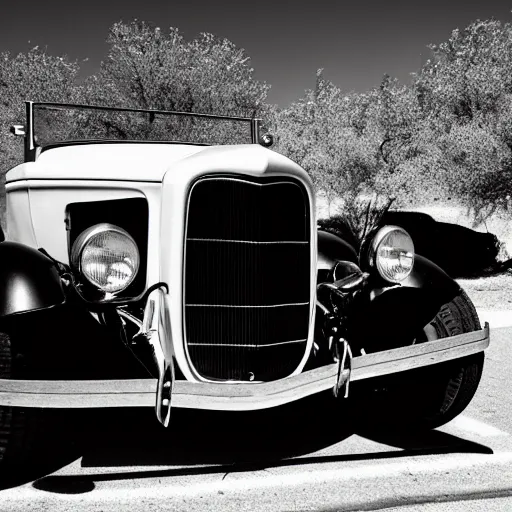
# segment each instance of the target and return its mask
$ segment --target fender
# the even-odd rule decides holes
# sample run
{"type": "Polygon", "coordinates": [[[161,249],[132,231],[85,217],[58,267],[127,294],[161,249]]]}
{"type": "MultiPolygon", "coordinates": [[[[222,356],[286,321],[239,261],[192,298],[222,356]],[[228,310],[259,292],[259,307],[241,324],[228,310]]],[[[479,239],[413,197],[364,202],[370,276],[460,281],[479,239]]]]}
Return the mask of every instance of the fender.
{"type": "Polygon", "coordinates": [[[335,235],[325,231],[319,230],[317,231],[318,241],[318,258],[317,269],[330,271],[334,266],[337,261],[341,260],[350,261],[357,264],[358,262],[358,256],[356,250],[349,243],[335,235]]]}
{"type": "Polygon", "coordinates": [[[459,294],[461,290],[457,282],[450,277],[442,268],[430,260],[416,253],[415,258],[414,266],[412,271],[408,278],[401,283],[402,287],[420,288],[433,293],[434,295],[432,298],[438,306],[438,310],[444,304],[452,300],[455,296],[459,294]]]}
{"type": "Polygon", "coordinates": [[[414,267],[409,277],[399,285],[383,286],[381,281],[372,288],[370,294],[365,294],[365,298],[358,301],[358,307],[351,323],[351,330],[353,338],[357,339],[357,343],[368,352],[393,348],[410,344],[428,323],[432,321],[442,306],[457,296],[461,291],[460,286],[438,266],[424,257],[416,255],[414,267]]]}
{"type": "Polygon", "coordinates": [[[52,261],[38,250],[16,242],[5,241],[0,244],[0,318],[28,311],[43,309],[62,304],[65,300],[65,296],[57,269],[52,261]]]}

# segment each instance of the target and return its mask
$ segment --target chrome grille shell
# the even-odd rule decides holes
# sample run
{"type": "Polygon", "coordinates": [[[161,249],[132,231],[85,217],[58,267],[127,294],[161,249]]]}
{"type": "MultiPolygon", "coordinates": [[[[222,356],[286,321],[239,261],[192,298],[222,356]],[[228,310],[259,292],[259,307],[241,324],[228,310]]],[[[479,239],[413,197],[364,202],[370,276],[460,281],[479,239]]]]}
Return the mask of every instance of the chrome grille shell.
{"type": "Polygon", "coordinates": [[[189,363],[194,371],[204,380],[265,381],[282,378],[294,373],[302,363],[309,344],[311,324],[311,207],[307,190],[300,181],[292,177],[262,177],[209,175],[196,180],[190,188],[186,214],[184,269],[184,341],[189,363]]]}

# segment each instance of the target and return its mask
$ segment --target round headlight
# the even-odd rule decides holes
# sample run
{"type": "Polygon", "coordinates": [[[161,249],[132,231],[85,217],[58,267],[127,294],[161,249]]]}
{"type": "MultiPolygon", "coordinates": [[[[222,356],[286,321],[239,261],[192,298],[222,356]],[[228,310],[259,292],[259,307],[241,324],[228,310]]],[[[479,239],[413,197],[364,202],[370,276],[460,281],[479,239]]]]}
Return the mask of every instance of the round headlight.
{"type": "Polygon", "coordinates": [[[133,282],[139,269],[140,259],[138,248],[133,238],[123,229],[111,224],[104,223],[93,226],[82,232],[73,245],[71,253],[71,264],[78,269],[87,280],[99,289],[106,293],[116,293],[125,289],[133,282]]]}
{"type": "Polygon", "coordinates": [[[386,226],[378,231],[372,242],[371,259],[370,264],[375,267],[382,278],[389,282],[398,283],[407,278],[411,272],[414,264],[414,247],[413,242],[409,234],[402,228],[395,226],[386,226]]]}

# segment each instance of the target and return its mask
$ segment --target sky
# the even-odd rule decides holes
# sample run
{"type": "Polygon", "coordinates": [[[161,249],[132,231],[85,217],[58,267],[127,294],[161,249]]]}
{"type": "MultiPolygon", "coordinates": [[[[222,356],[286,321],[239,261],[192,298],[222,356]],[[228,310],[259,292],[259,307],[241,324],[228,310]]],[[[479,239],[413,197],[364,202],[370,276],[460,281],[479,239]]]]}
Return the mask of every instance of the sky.
{"type": "Polygon", "coordinates": [[[22,53],[37,45],[53,55],[65,55],[81,63],[82,75],[95,73],[108,51],[106,40],[109,27],[117,21],[129,22],[136,18],[162,28],[178,27],[186,39],[192,39],[202,32],[208,32],[230,40],[250,55],[256,78],[272,85],[267,101],[285,107],[303,95],[305,90],[314,86],[317,68],[324,68],[324,76],[344,91],[362,92],[378,85],[386,72],[405,83],[409,82],[411,73],[417,71],[430,54],[426,45],[447,40],[455,27],[462,29],[474,20],[494,18],[503,22],[512,22],[512,1],[498,0],[378,0],[289,0],[136,0],[37,0],[4,0],[0,13],[0,52],[22,53]]]}

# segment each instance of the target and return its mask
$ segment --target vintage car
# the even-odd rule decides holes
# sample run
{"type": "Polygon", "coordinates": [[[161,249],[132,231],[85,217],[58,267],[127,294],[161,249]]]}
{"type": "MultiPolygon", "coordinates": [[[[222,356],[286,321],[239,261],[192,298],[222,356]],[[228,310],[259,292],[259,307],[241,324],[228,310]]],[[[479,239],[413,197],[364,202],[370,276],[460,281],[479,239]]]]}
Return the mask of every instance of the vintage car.
{"type": "Polygon", "coordinates": [[[258,119],[121,108],[27,102],[25,124],[13,126],[13,134],[24,136],[25,162],[6,173],[7,228],[0,252],[0,457],[5,468],[18,463],[31,453],[30,434],[40,428],[41,409],[74,410],[88,408],[154,407],[159,423],[168,426],[173,408],[243,411],[270,408],[332,389],[333,401],[364,401],[364,409],[377,416],[380,425],[409,430],[434,428],[454,418],[467,406],[477,389],[489,340],[488,324],[482,330],[476,311],[466,294],[442,269],[415,252],[411,239],[403,228],[375,223],[367,228],[359,251],[337,236],[317,229],[314,188],[308,174],[297,164],[267,147],[272,141],[258,119]]]}

